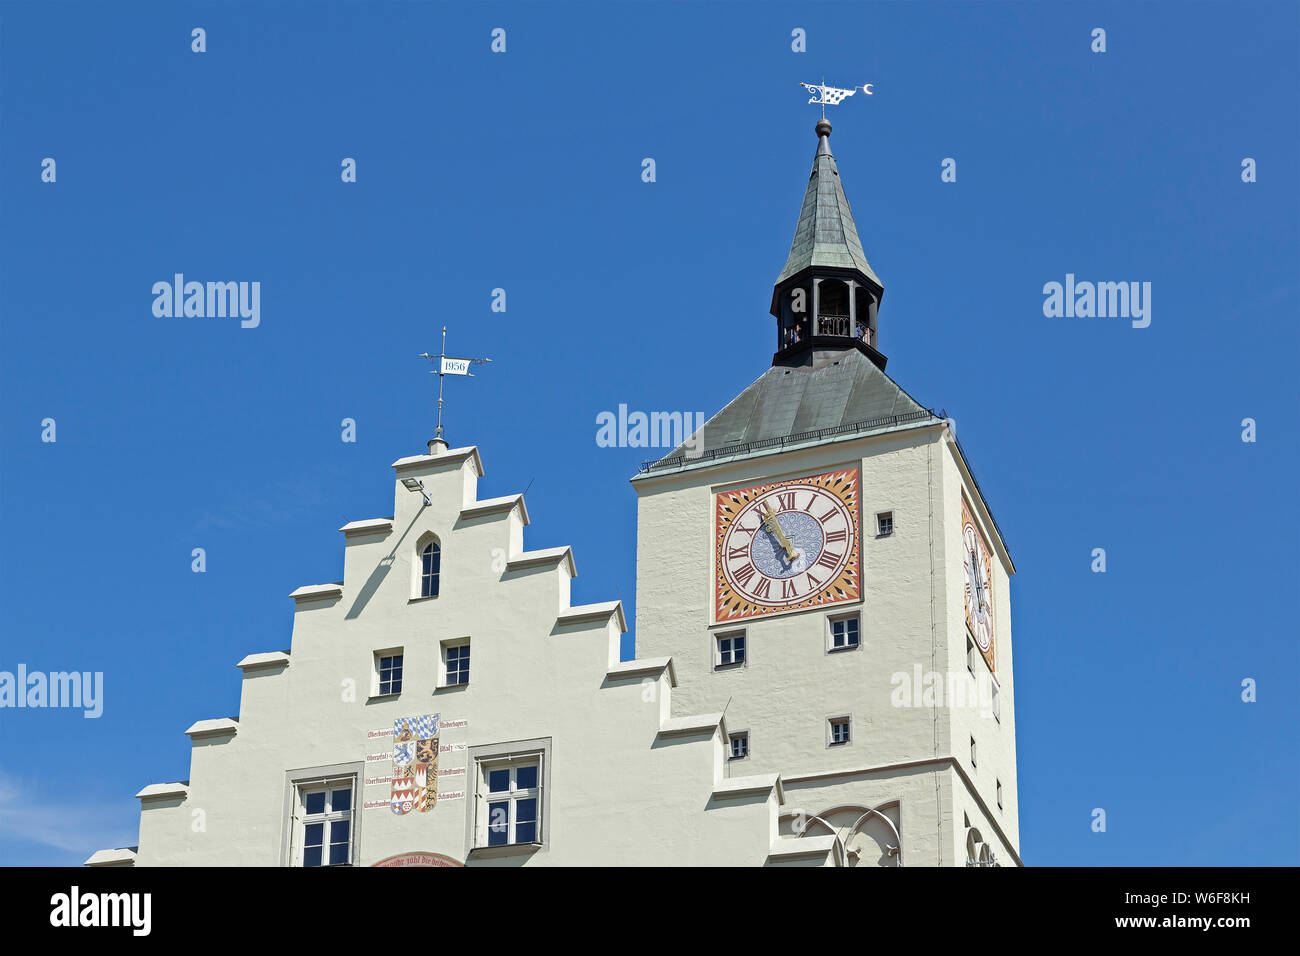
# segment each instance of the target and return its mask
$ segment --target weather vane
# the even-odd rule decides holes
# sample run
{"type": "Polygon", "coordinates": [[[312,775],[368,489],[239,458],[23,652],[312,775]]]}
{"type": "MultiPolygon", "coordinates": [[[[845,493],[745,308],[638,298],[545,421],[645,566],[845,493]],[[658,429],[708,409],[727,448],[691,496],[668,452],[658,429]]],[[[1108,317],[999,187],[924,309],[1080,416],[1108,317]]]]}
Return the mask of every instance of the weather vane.
{"type": "Polygon", "coordinates": [[[861,89],[865,95],[873,95],[872,84],[866,84],[847,89],[832,87],[825,85],[824,76],[821,84],[815,84],[799,83],[813,94],[808,103],[822,106],[822,118],[825,119],[825,105],[837,105],[844,99],[855,94],[857,90],[861,89]]]}
{"type": "Polygon", "coordinates": [[[437,367],[429,372],[439,376],[438,416],[435,440],[443,440],[442,410],[444,402],[443,395],[443,383],[445,375],[463,375],[473,377],[469,369],[470,365],[490,363],[491,358],[458,358],[446,356],[446,327],[442,328],[442,349],[440,354],[435,356],[428,353],[421,353],[421,357],[435,363],[437,367]]]}

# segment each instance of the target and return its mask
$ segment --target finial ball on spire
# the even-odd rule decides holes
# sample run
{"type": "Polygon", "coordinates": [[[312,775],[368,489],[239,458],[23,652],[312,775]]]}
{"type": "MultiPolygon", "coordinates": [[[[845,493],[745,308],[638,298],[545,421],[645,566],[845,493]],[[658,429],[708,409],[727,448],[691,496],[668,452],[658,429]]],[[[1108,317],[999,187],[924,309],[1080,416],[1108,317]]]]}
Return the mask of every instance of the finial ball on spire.
{"type": "Polygon", "coordinates": [[[829,137],[832,129],[831,123],[823,117],[816,125],[815,130],[818,137],[829,137]]]}

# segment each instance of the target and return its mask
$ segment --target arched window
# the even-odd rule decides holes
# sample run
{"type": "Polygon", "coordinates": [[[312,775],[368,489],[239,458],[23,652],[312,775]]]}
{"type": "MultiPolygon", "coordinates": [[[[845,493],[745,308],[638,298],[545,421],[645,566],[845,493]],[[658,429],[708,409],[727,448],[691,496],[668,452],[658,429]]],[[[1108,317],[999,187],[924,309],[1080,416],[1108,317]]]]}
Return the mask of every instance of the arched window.
{"type": "Polygon", "coordinates": [[[440,547],[437,541],[431,541],[422,549],[421,554],[420,597],[436,597],[439,593],[440,561],[440,547]]]}

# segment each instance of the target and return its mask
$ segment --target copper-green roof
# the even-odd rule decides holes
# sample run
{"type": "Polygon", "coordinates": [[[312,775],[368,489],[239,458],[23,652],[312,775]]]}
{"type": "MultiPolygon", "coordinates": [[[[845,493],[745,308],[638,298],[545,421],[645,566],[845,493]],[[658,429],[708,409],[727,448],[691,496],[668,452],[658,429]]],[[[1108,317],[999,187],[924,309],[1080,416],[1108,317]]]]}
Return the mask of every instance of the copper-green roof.
{"type": "Polygon", "coordinates": [[[819,440],[819,431],[826,441],[852,433],[931,419],[934,414],[918,403],[869,358],[856,348],[813,350],[782,364],[774,365],[706,423],[695,437],[693,451],[682,445],[660,460],[664,464],[688,464],[694,460],[709,460],[718,456],[743,455],[752,446],[769,449],[775,442],[819,440]]]}
{"type": "Polygon", "coordinates": [[[777,280],[778,284],[810,267],[833,267],[857,270],[883,288],[880,281],[867,261],[829,143],[830,124],[823,120],[818,126],[819,141],[791,249],[786,264],[777,280]]]}

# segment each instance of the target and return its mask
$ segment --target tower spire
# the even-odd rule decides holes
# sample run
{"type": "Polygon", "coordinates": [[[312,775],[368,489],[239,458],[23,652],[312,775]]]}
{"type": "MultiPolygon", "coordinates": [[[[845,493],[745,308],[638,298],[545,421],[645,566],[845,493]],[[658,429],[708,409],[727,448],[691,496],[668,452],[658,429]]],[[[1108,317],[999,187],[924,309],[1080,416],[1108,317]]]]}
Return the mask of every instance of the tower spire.
{"type": "MultiPolygon", "coordinates": [[[[814,125],[818,143],[789,255],[774,287],[771,314],[778,319],[778,346],[774,363],[806,348],[860,348],[883,370],[886,358],[878,351],[877,313],[884,286],[867,260],[829,141],[833,125],[824,116],[814,125]]],[[[834,104],[853,91],[837,90],[838,100],[823,86],[808,88],[823,92],[809,102],[834,104]]]]}

